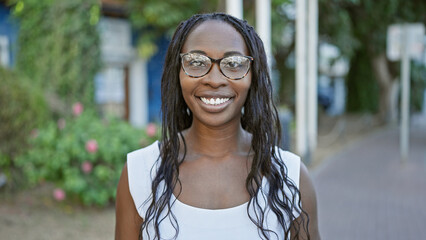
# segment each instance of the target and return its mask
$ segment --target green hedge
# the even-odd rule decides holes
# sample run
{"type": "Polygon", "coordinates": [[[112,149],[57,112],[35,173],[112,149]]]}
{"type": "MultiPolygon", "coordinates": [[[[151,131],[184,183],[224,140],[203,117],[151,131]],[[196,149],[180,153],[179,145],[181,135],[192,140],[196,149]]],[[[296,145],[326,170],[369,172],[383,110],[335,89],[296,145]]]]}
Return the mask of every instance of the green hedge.
{"type": "Polygon", "coordinates": [[[47,119],[47,108],[41,90],[29,83],[31,82],[21,75],[6,69],[0,67],[0,122],[0,160],[0,168],[3,169],[10,165],[10,161],[5,161],[16,155],[26,147],[28,137],[32,130],[47,119]]]}
{"type": "Polygon", "coordinates": [[[71,201],[76,201],[84,205],[91,205],[104,206],[111,202],[115,197],[116,188],[121,171],[126,159],[127,153],[154,142],[158,137],[159,132],[153,125],[149,125],[148,131],[136,129],[123,120],[115,119],[102,120],[93,112],[85,111],[81,114],[74,109],[74,116],[67,119],[60,119],[56,122],[50,122],[43,128],[39,129],[32,137],[30,141],[33,147],[15,160],[16,165],[22,168],[26,180],[33,186],[46,181],[55,183],[57,187],[53,195],[59,201],[65,198],[71,201]]]}

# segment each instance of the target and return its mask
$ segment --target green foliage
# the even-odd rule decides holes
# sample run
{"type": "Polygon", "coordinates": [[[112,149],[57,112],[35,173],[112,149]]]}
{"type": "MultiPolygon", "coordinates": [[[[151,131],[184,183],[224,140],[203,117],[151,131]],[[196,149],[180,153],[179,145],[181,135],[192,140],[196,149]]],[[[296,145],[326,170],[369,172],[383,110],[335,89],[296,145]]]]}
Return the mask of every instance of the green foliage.
{"type": "Polygon", "coordinates": [[[324,40],[338,47],[344,56],[351,57],[354,53],[360,46],[359,40],[354,36],[352,22],[348,11],[342,11],[340,4],[332,4],[325,0],[319,0],[320,9],[319,14],[319,28],[320,34],[324,40]]]}
{"type": "Polygon", "coordinates": [[[68,106],[77,99],[88,105],[93,104],[94,76],[100,68],[100,60],[99,37],[96,27],[100,14],[100,2],[96,0],[47,0],[43,1],[31,0],[14,0],[13,16],[19,19],[20,27],[20,32],[18,41],[17,70],[30,77],[32,82],[43,88],[48,94],[57,96],[68,106]]]}
{"type": "Polygon", "coordinates": [[[15,159],[15,164],[21,168],[28,183],[32,186],[45,181],[54,182],[59,188],[64,190],[68,199],[80,202],[84,205],[91,205],[104,206],[114,199],[117,185],[121,170],[126,160],[127,153],[154,142],[159,136],[159,130],[150,136],[143,130],[135,129],[122,120],[114,119],[102,120],[89,110],[78,116],[71,117],[67,119],[60,119],[57,123],[51,122],[44,127],[38,130],[38,134],[31,138],[32,147],[26,152],[15,159]]]}
{"type": "Polygon", "coordinates": [[[7,160],[19,153],[27,144],[27,139],[31,131],[35,128],[47,118],[47,107],[40,89],[31,85],[29,80],[18,74],[0,67],[0,77],[1,81],[0,94],[0,155],[0,168],[5,168],[11,165],[10,161],[7,160]]]}
{"type": "Polygon", "coordinates": [[[404,10],[410,12],[410,15],[417,15],[415,9],[407,5],[405,0],[374,1],[366,0],[319,0],[320,28],[321,33],[326,34],[331,37],[329,41],[339,47],[343,53],[349,56],[361,46],[360,44],[367,44],[370,51],[380,53],[385,50],[386,32],[389,24],[396,23],[402,20],[401,12],[404,10]]]}

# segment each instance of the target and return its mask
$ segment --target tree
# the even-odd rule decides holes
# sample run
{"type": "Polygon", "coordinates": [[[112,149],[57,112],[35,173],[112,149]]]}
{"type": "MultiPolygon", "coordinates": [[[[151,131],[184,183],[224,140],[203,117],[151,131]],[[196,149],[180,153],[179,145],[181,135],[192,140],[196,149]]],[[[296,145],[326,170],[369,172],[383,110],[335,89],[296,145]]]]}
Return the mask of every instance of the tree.
{"type": "Polygon", "coordinates": [[[326,39],[340,48],[344,54],[351,59],[350,74],[348,78],[348,104],[349,110],[374,110],[375,106],[365,106],[365,102],[371,101],[371,96],[379,91],[379,118],[381,122],[385,123],[390,120],[391,104],[391,89],[398,73],[398,66],[388,61],[385,54],[386,44],[386,35],[387,27],[391,24],[409,22],[421,22],[426,23],[426,2],[419,0],[406,1],[402,0],[377,1],[363,0],[319,0],[320,15],[319,20],[321,37],[326,39]],[[361,92],[367,90],[367,94],[361,92]]]}

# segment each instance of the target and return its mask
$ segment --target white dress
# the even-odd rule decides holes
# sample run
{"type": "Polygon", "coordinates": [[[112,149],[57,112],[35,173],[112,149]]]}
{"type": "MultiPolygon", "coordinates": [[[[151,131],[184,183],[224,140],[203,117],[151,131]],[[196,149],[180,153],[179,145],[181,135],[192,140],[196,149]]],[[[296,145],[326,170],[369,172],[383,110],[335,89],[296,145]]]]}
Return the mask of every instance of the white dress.
{"type": "MultiPolygon", "coordinates": [[[[257,240],[261,239],[260,232],[256,226],[250,219],[247,213],[247,203],[231,208],[210,210],[191,206],[181,202],[172,194],[171,203],[174,202],[171,209],[176,218],[179,225],[179,233],[176,239],[181,240],[215,240],[219,239],[224,240],[257,240]]],[[[159,156],[159,144],[158,141],[149,146],[132,152],[127,155],[128,180],[130,192],[139,214],[143,219],[150,203],[151,189],[152,180],[156,174],[156,170],[159,164],[157,160],[159,156]]],[[[267,180],[263,177],[261,190],[259,191],[258,200],[260,204],[265,211],[265,220],[264,227],[273,231],[279,235],[269,234],[269,239],[273,240],[284,239],[284,230],[279,224],[274,213],[267,206],[265,201],[266,197],[265,192],[269,189],[267,180]]],[[[298,156],[286,151],[276,148],[281,152],[281,156],[288,171],[288,178],[292,180],[295,186],[299,189],[300,159],[298,156]]],[[[169,215],[160,225],[161,239],[173,239],[176,233],[172,224],[173,221],[169,215]]],[[[152,226],[147,226],[152,240],[155,234],[152,226]]],[[[256,220],[253,203],[252,203],[249,212],[256,220]]],[[[145,240],[149,239],[144,230],[143,239],[145,240]]],[[[297,206],[292,213],[297,216],[297,206]]],[[[289,193],[289,189],[286,188],[284,192],[289,193]]],[[[160,184],[160,188],[165,186],[160,184]]]]}

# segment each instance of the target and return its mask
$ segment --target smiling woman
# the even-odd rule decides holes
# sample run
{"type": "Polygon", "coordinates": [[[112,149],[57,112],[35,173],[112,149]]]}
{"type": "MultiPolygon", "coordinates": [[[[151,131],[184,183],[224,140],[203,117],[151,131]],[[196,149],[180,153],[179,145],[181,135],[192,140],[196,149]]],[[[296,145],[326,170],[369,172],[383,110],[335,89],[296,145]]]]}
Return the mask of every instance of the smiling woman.
{"type": "Polygon", "coordinates": [[[280,125],[272,98],[272,89],[263,44],[253,28],[243,21],[222,13],[194,15],[177,27],[167,52],[162,80],[162,106],[163,118],[162,139],[151,146],[129,153],[117,190],[116,219],[116,239],[267,239],[319,239],[315,193],[306,169],[297,155],[278,149],[280,125]]]}

